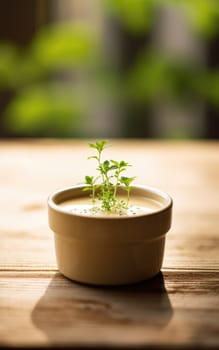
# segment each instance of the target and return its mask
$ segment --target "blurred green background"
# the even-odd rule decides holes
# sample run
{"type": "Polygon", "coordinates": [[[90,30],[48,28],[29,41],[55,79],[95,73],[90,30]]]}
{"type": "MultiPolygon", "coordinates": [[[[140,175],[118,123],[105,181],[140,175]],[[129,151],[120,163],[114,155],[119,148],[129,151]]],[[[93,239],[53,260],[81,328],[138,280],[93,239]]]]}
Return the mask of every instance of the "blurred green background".
{"type": "Polygon", "coordinates": [[[100,137],[169,138],[219,138],[219,0],[52,0],[1,0],[0,27],[0,137],[100,137]]]}

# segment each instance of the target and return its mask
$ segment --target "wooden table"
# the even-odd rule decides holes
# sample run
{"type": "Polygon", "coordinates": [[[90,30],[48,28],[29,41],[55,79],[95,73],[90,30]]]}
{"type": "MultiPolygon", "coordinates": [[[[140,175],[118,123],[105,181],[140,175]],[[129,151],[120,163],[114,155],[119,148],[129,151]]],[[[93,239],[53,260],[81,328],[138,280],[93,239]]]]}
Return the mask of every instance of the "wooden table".
{"type": "Polygon", "coordinates": [[[183,142],[111,141],[112,147],[107,150],[107,157],[127,160],[133,165],[129,174],[137,175],[136,183],[147,184],[158,187],[172,195],[174,202],[173,226],[167,237],[165,256],[162,272],[152,280],[132,286],[116,288],[95,288],[74,283],[62,276],[57,269],[53,243],[53,236],[48,227],[46,200],[49,192],[81,182],[84,175],[92,173],[95,168],[94,162],[86,160],[88,147],[86,141],[26,140],[28,141],[0,142],[0,208],[1,212],[0,233],[0,347],[16,347],[20,346],[39,347],[55,346],[62,348],[66,346],[84,347],[89,346],[113,347],[178,348],[202,348],[219,347],[219,143],[183,142]]]}

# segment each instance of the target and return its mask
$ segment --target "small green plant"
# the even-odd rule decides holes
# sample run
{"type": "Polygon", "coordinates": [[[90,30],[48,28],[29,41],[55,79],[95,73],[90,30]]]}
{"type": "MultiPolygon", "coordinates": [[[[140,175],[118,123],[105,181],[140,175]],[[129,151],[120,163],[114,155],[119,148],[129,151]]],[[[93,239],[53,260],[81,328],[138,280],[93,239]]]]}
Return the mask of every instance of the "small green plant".
{"type": "Polygon", "coordinates": [[[93,210],[97,212],[99,211],[107,213],[115,213],[122,214],[126,212],[129,206],[130,196],[131,188],[132,190],[131,184],[136,177],[128,177],[121,175],[128,169],[126,168],[132,165],[123,160],[118,162],[114,160],[102,160],[102,153],[107,145],[107,141],[103,140],[95,143],[89,143],[89,147],[96,150],[97,153],[94,155],[87,158],[90,159],[95,159],[97,163],[98,176],[85,176],[85,182],[86,186],[83,191],[89,191],[92,200],[93,206],[93,210]],[[127,196],[125,200],[118,197],[118,188],[122,188],[126,192],[127,196]]]}

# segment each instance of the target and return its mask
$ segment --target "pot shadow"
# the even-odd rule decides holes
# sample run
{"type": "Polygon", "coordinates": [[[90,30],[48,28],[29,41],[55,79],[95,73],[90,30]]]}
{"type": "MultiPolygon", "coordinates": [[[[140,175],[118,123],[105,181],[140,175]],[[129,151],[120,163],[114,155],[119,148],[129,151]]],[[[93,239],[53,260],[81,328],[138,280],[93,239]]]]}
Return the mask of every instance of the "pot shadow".
{"type": "Polygon", "coordinates": [[[155,339],[159,335],[159,331],[167,325],[171,319],[173,314],[173,310],[167,292],[165,288],[163,274],[160,272],[157,276],[147,281],[131,285],[119,287],[95,287],[73,282],[58,273],[53,277],[44,294],[33,309],[31,316],[33,324],[46,335],[48,342],[57,346],[77,342],[83,342],[91,336],[90,332],[95,333],[95,338],[99,338],[103,340],[104,334],[101,330],[105,327],[109,330],[111,328],[132,333],[132,327],[139,327],[145,332],[155,332],[155,339]]]}

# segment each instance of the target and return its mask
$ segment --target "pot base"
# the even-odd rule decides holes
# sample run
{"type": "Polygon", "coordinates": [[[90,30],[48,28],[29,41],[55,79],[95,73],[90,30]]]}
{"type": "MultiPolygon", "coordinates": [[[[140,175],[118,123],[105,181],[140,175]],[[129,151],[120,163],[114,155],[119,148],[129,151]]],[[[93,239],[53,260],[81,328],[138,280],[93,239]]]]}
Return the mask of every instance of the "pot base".
{"type": "Polygon", "coordinates": [[[68,278],[74,281],[87,284],[107,286],[131,284],[146,280],[158,274],[161,268],[162,264],[165,240],[165,236],[155,240],[143,242],[112,244],[108,242],[98,241],[88,241],[73,239],[66,239],[55,233],[55,238],[56,252],[58,267],[61,273],[68,278]]]}

